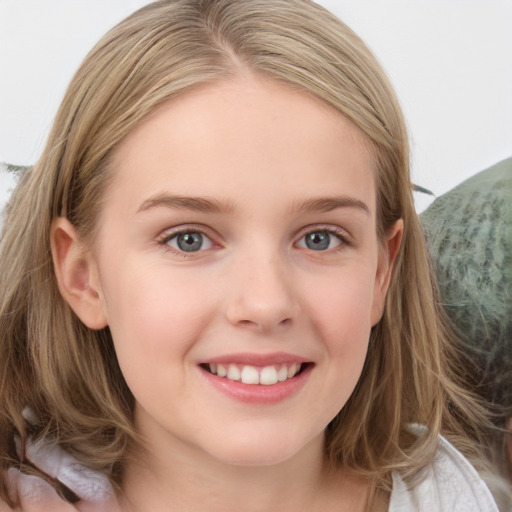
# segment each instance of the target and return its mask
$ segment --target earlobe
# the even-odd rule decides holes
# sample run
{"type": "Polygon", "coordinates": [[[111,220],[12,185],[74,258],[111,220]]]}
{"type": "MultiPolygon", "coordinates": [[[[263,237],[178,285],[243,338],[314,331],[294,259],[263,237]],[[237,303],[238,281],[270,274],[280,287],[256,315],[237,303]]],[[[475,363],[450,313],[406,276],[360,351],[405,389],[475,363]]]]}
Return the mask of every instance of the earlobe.
{"type": "Polygon", "coordinates": [[[384,311],[385,301],[391,278],[393,267],[400,248],[403,232],[403,219],[398,219],[388,232],[385,240],[382,244],[379,256],[379,260],[374,288],[374,293],[371,317],[371,325],[374,326],[380,319],[384,311]]]}
{"type": "Polygon", "coordinates": [[[103,329],[107,324],[102,302],[96,264],[91,254],[80,241],[75,229],[68,219],[60,217],[54,220],[51,230],[51,244],[54,267],[59,290],[62,296],[86,326],[92,329],[103,329]]]}

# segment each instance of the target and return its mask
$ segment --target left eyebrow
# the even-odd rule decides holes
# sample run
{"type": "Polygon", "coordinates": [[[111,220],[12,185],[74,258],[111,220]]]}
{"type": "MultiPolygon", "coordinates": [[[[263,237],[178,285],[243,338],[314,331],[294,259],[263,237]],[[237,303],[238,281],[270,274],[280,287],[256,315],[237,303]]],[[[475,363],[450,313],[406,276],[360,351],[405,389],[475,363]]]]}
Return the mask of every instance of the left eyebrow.
{"type": "Polygon", "coordinates": [[[292,212],[317,213],[323,213],[332,211],[341,208],[351,208],[359,210],[370,216],[370,209],[365,203],[358,199],[348,196],[336,196],[334,197],[324,197],[308,199],[294,204],[292,208],[292,212]]]}

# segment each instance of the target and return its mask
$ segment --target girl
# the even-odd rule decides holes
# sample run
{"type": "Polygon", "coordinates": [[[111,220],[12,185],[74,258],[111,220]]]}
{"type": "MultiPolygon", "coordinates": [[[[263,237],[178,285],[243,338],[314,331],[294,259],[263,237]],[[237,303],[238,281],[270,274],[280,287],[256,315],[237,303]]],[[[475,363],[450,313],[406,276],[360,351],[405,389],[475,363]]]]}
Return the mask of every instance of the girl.
{"type": "Polygon", "coordinates": [[[164,0],[144,7],[109,32],[88,56],[69,86],[40,162],[23,177],[9,208],[1,243],[0,363],[1,367],[0,492],[5,510],[230,510],[259,511],[497,510],[490,493],[471,465],[441,434],[477,461],[479,450],[466,444],[462,433],[469,428],[477,435],[486,418],[478,405],[456,383],[458,358],[449,345],[411,195],[406,131],[398,103],[379,65],[358,37],[328,12],[308,0],[164,0]]]}

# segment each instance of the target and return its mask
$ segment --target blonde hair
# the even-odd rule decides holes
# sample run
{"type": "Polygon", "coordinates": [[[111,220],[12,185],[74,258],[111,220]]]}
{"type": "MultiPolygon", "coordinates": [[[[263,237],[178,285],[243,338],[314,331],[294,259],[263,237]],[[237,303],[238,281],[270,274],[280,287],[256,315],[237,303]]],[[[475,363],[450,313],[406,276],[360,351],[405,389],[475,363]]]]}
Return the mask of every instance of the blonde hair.
{"type": "MultiPolygon", "coordinates": [[[[24,440],[30,435],[57,438],[62,447],[90,467],[106,472],[113,482],[120,482],[122,465],[132,445],[139,442],[133,424],[134,400],[118,367],[108,328],[96,331],[85,328],[58,292],[50,249],[49,230],[54,217],[67,216],[84,240],[93,241],[96,221],[112,174],[108,161],[113,149],[146,117],[165,102],[201,84],[227,79],[245,68],[318,97],[349,119],[364,133],[376,157],[378,233],[382,238],[395,221],[402,217],[405,227],[382,320],[372,331],[368,355],[360,381],[347,404],[327,428],[327,454],[331,461],[371,478],[375,488],[390,489],[390,472],[397,469],[409,480],[432,459],[439,433],[461,437],[465,428],[477,430],[485,420],[482,411],[455,382],[458,357],[452,350],[440,310],[420,226],[413,204],[409,171],[408,139],[401,111],[387,78],[373,55],[350,29],[327,11],[309,0],[163,0],[144,7],[112,29],[89,54],[71,82],[59,110],[42,157],[22,181],[12,198],[0,246],[0,473],[11,465],[24,465],[24,454],[15,451],[15,435],[24,440]],[[407,430],[412,421],[428,426],[419,439],[407,430]],[[21,412],[29,405],[38,421],[29,425],[21,412]]],[[[5,484],[0,477],[0,497],[7,498],[5,484]]]]}

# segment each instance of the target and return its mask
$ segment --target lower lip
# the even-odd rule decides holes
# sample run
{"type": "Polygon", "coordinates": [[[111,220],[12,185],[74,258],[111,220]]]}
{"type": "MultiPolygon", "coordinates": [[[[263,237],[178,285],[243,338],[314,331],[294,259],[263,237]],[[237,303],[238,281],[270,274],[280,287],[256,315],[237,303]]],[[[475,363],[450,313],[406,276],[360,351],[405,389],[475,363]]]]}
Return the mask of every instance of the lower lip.
{"type": "Polygon", "coordinates": [[[257,385],[245,384],[239,381],[235,381],[212,374],[200,367],[199,369],[208,382],[216,389],[231,398],[240,402],[258,404],[275,404],[283,401],[291,397],[295,394],[304,386],[312,371],[313,365],[310,364],[296,376],[283,382],[279,382],[273,385],[257,385]]]}

